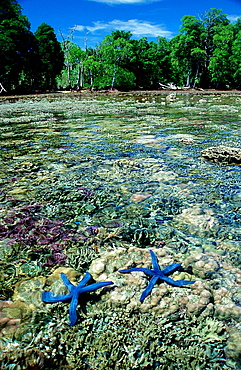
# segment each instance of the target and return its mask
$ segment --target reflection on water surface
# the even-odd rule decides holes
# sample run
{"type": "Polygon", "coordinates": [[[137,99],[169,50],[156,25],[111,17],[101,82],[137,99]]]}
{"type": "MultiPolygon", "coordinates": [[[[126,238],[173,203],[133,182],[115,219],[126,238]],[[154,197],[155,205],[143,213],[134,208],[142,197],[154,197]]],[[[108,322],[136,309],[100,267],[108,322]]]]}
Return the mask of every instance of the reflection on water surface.
{"type": "MultiPolygon", "coordinates": [[[[42,98],[18,100],[13,103],[6,101],[0,104],[1,161],[0,166],[2,231],[1,236],[3,263],[13,263],[25,256],[30,264],[42,264],[38,269],[30,268],[21,274],[21,278],[50,273],[49,268],[59,263],[81,271],[87,270],[92,260],[106,252],[121,247],[164,248],[179,262],[196,253],[214,253],[235,268],[240,266],[241,244],[241,169],[240,165],[226,165],[209,162],[202,158],[201,151],[208,147],[222,145],[241,148],[241,109],[239,96],[213,95],[191,95],[187,93],[168,100],[165,96],[149,97],[109,98],[75,98],[63,97],[50,100],[42,98]],[[24,233],[19,228],[24,224],[27,235],[35,230],[34,245],[24,239],[24,233]],[[9,242],[17,248],[8,255],[5,248],[9,242]],[[27,211],[22,209],[33,204],[40,206],[27,211]],[[10,213],[15,211],[15,220],[9,221],[10,213]],[[14,231],[6,233],[6,225],[14,231]],[[31,221],[31,228],[23,223],[31,221]]],[[[0,299],[10,299],[15,284],[20,278],[17,274],[0,299]]],[[[241,290],[236,295],[236,300],[241,302],[241,290]]]]}

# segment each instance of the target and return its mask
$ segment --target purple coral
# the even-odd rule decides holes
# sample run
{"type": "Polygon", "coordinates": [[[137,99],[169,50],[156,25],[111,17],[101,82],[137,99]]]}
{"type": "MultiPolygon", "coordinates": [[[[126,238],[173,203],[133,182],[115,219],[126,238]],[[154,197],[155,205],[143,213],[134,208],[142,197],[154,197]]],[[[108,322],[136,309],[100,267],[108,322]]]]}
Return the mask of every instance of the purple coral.
{"type": "Polygon", "coordinates": [[[68,229],[64,227],[64,222],[61,220],[51,220],[40,213],[42,204],[31,202],[20,204],[16,207],[16,203],[13,199],[9,200],[15,205],[3,220],[2,224],[0,224],[0,240],[8,239],[8,244],[12,245],[17,243],[22,247],[30,247],[33,253],[48,254],[52,249],[52,255],[49,256],[45,265],[60,264],[64,264],[67,257],[62,251],[65,247],[66,241],[75,241],[85,238],[73,229],[68,229]]]}

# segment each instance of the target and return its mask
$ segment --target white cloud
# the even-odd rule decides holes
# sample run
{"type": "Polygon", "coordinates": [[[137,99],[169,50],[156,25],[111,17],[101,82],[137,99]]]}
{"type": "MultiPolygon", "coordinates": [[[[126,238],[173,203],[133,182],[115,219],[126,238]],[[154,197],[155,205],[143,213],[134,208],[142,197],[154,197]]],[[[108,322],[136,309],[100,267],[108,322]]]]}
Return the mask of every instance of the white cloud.
{"type": "Polygon", "coordinates": [[[107,23],[99,21],[93,23],[93,26],[87,26],[77,25],[75,29],[82,32],[85,28],[90,33],[102,30],[109,32],[116,30],[130,31],[134,37],[163,37],[170,38],[173,36],[171,32],[165,29],[162,25],[158,25],[145,21],[138,20],[136,19],[132,19],[127,21],[123,21],[116,19],[112,21],[107,23]]]}
{"type": "Polygon", "coordinates": [[[80,31],[84,31],[85,29],[86,28],[82,25],[77,25],[72,28],[74,30],[80,31]]]}
{"type": "Polygon", "coordinates": [[[227,18],[232,22],[238,21],[236,20],[239,18],[241,18],[241,15],[227,15],[227,18]]]}
{"type": "Polygon", "coordinates": [[[125,5],[134,4],[146,4],[159,1],[161,0],[89,0],[92,1],[105,3],[107,4],[112,5],[127,4],[125,5]]]}

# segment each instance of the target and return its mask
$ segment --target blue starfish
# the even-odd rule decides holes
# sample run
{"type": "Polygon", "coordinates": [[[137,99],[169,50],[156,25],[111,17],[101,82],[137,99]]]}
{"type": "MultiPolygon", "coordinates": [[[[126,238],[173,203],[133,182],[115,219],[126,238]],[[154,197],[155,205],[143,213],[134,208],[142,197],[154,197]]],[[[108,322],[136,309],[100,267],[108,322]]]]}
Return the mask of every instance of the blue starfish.
{"type": "Polygon", "coordinates": [[[70,293],[66,295],[55,295],[51,292],[46,292],[42,293],[42,301],[49,303],[62,302],[67,300],[71,300],[70,305],[69,315],[70,321],[70,327],[76,324],[77,318],[77,314],[76,310],[78,302],[79,295],[86,292],[90,292],[98,289],[108,285],[115,284],[112,282],[104,282],[94,283],[90,285],[86,286],[86,285],[91,278],[92,277],[90,273],[86,272],[85,276],[77,286],[72,284],[64,273],[61,273],[61,277],[65,285],[69,289],[70,293]]]}
{"type": "Polygon", "coordinates": [[[128,273],[134,271],[141,271],[145,273],[147,275],[152,276],[152,277],[147,287],[143,292],[140,298],[140,301],[143,302],[144,300],[150,293],[154,286],[157,282],[158,280],[162,280],[172,285],[177,286],[182,286],[188,284],[192,284],[196,281],[180,280],[175,281],[167,276],[167,275],[172,272],[179,269],[181,265],[181,263],[177,263],[169,265],[165,268],[162,271],[159,266],[157,258],[155,254],[151,249],[150,252],[154,269],[153,270],[146,268],[138,267],[140,268],[133,268],[121,270],[119,270],[119,272],[124,273],[128,273]]]}

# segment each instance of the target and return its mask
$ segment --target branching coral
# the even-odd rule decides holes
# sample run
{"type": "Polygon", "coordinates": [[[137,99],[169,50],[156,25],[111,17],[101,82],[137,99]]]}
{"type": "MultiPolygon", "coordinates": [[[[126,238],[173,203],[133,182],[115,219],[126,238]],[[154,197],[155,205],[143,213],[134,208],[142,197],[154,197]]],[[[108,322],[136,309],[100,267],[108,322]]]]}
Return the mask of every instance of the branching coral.
{"type": "MultiPolygon", "coordinates": [[[[55,309],[55,314],[51,322],[35,318],[35,329],[32,325],[32,340],[26,346],[25,352],[27,360],[32,352],[38,353],[37,363],[44,362],[45,369],[60,368],[67,365],[68,369],[118,370],[141,369],[155,370],[176,369],[177,365],[182,370],[211,369],[234,369],[223,356],[223,352],[227,336],[220,321],[203,318],[199,319],[195,317],[190,318],[186,317],[181,319],[174,315],[168,318],[160,316],[151,316],[147,313],[141,313],[134,311],[128,311],[120,309],[109,310],[103,307],[98,309],[94,311],[89,312],[88,317],[82,315],[80,324],[70,329],[60,318],[61,312],[55,309]]],[[[13,358],[16,352],[16,363],[20,363],[19,359],[25,348],[21,348],[11,352],[3,357],[7,370],[10,363],[9,357],[13,358]]],[[[28,368],[23,366],[23,370],[28,368]]]]}

